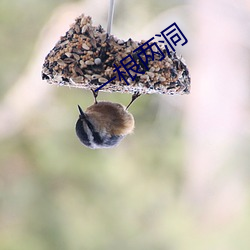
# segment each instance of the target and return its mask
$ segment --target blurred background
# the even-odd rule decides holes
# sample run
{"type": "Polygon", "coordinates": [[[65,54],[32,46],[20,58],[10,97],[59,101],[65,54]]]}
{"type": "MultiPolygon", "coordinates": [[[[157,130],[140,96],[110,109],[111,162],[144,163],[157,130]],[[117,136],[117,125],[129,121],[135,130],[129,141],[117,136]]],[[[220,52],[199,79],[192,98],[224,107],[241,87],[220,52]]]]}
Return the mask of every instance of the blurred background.
{"type": "MultiPolygon", "coordinates": [[[[94,24],[106,27],[109,0],[89,0],[81,1],[59,0],[1,0],[0,5],[0,219],[0,250],[108,250],[113,249],[128,250],[223,250],[250,250],[250,91],[249,87],[250,47],[250,0],[168,0],[138,0],[116,1],[113,34],[122,39],[147,40],[175,21],[188,39],[186,46],[177,46],[177,53],[183,55],[190,71],[192,82],[191,94],[186,96],[161,96],[156,94],[140,97],[130,109],[136,120],[135,134],[129,136],[115,149],[91,150],[82,146],[75,135],[74,126],[78,117],[77,104],[86,107],[93,103],[91,91],[49,85],[41,80],[41,70],[44,58],[81,12],[93,17],[94,24]]],[[[100,93],[99,98],[121,103],[125,105],[130,101],[130,95],[100,93]]]]}

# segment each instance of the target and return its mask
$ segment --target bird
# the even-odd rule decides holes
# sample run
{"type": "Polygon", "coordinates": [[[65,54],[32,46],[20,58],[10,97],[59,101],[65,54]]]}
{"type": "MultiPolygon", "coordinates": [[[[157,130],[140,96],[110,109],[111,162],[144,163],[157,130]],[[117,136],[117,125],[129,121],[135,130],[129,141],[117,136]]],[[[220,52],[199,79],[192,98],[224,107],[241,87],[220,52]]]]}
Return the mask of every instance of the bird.
{"type": "Polygon", "coordinates": [[[107,101],[97,101],[98,91],[96,92],[91,89],[95,100],[94,104],[87,108],[84,112],[78,104],[79,116],[75,128],[76,134],[82,144],[87,147],[93,149],[107,148],[111,148],[117,146],[121,141],[127,135],[132,133],[134,129],[135,123],[133,115],[127,110],[133,102],[141,95],[139,92],[135,92],[132,96],[132,100],[126,107],[121,104],[107,101]]]}

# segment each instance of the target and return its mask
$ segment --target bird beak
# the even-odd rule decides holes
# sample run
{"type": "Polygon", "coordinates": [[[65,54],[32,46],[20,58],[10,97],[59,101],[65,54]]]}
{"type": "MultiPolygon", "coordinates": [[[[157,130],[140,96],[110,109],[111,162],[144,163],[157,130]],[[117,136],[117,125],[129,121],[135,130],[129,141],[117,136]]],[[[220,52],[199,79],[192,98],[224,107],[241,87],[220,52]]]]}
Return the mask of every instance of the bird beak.
{"type": "Polygon", "coordinates": [[[79,105],[78,104],[78,109],[80,114],[80,118],[86,118],[85,114],[79,105]]]}

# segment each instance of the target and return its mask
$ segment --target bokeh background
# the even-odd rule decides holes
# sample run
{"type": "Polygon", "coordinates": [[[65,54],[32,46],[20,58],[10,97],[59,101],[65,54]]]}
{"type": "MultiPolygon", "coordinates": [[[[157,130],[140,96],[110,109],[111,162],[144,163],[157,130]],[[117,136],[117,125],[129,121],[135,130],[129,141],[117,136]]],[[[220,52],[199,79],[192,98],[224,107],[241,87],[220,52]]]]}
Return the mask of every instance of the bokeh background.
{"type": "MultiPolygon", "coordinates": [[[[123,39],[147,40],[175,21],[189,40],[184,47],[177,47],[177,52],[183,55],[189,68],[192,79],[192,90],[189,96],[171,96],[149,95],[140,97],[130,109],[136,120],[135,132],[114,149],[91,150],[82,146],[75,135],[74,128],[78,115],[76,104],[86,107],[94,102],[90,91],[49,85],[41,80],[41,69],[44,58],[60,36],[64,34],[76,17],[82,13],[91,15],[96,25],[101,24],[106,27],[109,0],[87,0],[83,1],[57,0],[1,0],[0,5],[0,250],[107,250],[113,249],[126,250],[223,250],[250,250],[250,84],[250,2],[246,0],[156,0],[117,0],[114,19],[113,34],[123,39]]],[[[114,94],[100,93],[99,98],[127,104],[131,97],[126,94],[114,94]]]]}

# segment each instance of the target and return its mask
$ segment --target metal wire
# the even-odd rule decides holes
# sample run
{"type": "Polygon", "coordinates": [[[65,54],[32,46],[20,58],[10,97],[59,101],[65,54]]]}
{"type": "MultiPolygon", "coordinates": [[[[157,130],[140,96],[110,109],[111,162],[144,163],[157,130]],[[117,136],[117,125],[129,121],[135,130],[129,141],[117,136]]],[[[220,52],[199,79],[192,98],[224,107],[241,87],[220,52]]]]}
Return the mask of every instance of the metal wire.
{"type": "Polygon", "coordinates": [[[108,15],[107,31],[108,34],[111,34],[113,19],[114,12],[115,0],[110,0],[110,3],[108,15]]]}

